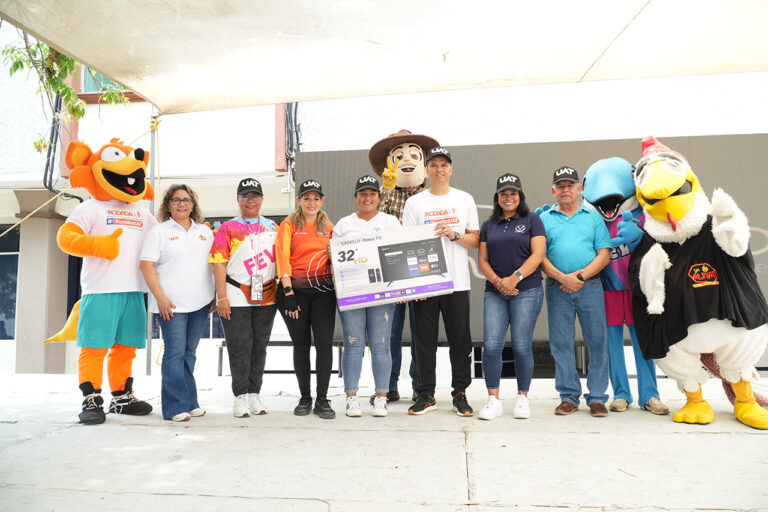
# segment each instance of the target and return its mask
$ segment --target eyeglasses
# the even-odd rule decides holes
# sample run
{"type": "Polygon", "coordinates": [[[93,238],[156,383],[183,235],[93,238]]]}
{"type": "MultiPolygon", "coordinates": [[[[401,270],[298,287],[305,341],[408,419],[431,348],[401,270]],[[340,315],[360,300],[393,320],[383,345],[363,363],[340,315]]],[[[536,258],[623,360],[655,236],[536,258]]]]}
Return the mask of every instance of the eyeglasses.
{"type": "Polygon", "coordinates": [[[193,203],[192,199],[188,198],[171,198],[170,202],[176,205],[182,204],[187,205],[191,204],[193,203]]]}
{"type": "Polygon", "coordinates": [[[262,196],[256,193],[248,193],[244,194],[238,194],[238,197],[242,200],[251,200],[255,201],[260,199],[263,197],[262,196]]]}

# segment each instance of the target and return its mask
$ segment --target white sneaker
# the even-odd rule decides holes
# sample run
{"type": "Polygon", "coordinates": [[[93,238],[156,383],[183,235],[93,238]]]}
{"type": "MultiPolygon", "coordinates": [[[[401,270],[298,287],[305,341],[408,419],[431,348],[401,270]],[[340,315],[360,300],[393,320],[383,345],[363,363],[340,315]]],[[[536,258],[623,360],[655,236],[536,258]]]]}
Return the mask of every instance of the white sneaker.
{"type": "Polygon", "coordinates": [[[246,417],[250,417],[250,410],[248,404],[248,394],[242,394],[235,397],[233,405],[233,412],[234,416],[239,418],[246,417]]]}
{"type": "Polygon", "coordinates": [[[515,405],[513,411],[513,417],[519,419],[526,419],[530,418],[530,410],[529,401],[526,395],[518,394],[516,398],[515,405]]]}
{"type": "Polygon", "coordinates": [[[200,417],[205,415],[206,414],[206,410],[198,407],[190,411],[189,412],[190,416],[193,417],[200,417]]]}
{"type": "Polygon", "coordinates": [[[186,412],[182,412],[172,417],[171,420],[175,422],[180,422],[187,421],[191,418],[190,414],[186,412]]]}
{"type": "Polygon", "coordinates": [[[373,411],[372,415],[375,417],[385,417],[388,415],[387,402],[387,396],[380,396],[376,395],[374,399],[373,407],[373,411]]]}
{"type": "Polygon", "coordinates": [[[484,420],[492,420],[502,416],[503,412],[502,403],[499,399],[493,396],[489,396],[488,400],[485,406],[480,410],[478,414],[478,418],[484,420]]]}
{"type": "Polygon", "coordinates": [[[351,417],[362,417],[362,411],[359,404],[357,395],[353,395],[346,398],[346,416],[351,417]]]}
{"type": "Polygon", "coordinates": [[[267,410],[262,402],[258,393],[248,393],[248,404],[250,411],[251,415],[263,415],[267,413],[267,410]]]}

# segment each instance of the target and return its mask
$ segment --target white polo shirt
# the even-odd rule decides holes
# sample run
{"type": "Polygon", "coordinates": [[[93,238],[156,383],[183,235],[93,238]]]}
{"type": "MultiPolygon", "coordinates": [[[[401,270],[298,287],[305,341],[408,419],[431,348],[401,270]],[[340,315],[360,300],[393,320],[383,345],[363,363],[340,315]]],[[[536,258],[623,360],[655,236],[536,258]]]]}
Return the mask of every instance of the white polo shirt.
{"type": "MultiPolygon", "coordinates": [[[[214,285],[212,267],[208,262],[208,255],[213,242],[213,233],[206,225],[193,223],[188,231],[176,223],[172,218],[150,230],[145,239],[140,259],[157,263],[155,269],[164,293],[177,308],[173,312],[186,313],[196,311],[211,302],[214,296],[214,285]]],[[[150,312],[158,313],[158,308],[156,298],[150,292],[149,297],[150,312]]]]}
{"type": "Polygon", "coordinates": [[[402,227],[397,218],[389,214],[382,212],[378,212],[372,219],[368,220],[361,219],[356,213],[351,214],[339,220],[335,225],[332,232],[332,237],[339,237],[351,234],[381,233],[393,229],[401,229],[402,227]]]}

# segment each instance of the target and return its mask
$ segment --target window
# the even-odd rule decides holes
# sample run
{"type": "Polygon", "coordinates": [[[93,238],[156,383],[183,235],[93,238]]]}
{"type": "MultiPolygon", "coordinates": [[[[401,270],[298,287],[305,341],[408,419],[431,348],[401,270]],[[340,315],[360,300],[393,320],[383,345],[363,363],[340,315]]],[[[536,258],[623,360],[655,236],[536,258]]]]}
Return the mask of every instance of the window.
{"type": "Polygon", "coordinates": [[[120,87],[119,85],[105,76],[88,68],[83,65],[82,72],[82,93],[90,93],[101,92],[102,88],[110,84],[114,85],[116,87],[120,87]]]}
{"type": "MultiPolygon", "coordinates": [[[[18,266],[20,231],[18,226],[0,239],[0,340],[10,340],[15,339],[16,309],[16,301],[18,266]]],[[[4,232],[10,225],[0,226],[0,232],[4,232]]]]}

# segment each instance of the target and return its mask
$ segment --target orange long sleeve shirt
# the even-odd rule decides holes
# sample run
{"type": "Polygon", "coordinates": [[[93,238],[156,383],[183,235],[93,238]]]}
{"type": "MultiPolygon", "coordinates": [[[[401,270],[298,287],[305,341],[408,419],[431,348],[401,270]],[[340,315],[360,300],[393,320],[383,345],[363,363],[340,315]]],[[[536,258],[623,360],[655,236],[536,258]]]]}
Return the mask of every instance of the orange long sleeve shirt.
{"type": "Polygon", "coordinates": [[[287,218],[279,226],[277,238],[275,242],[277,273],[278,278],[285,276],[290,276],[295,287],[314,287],[319,284],[328,282],[332,273],[331,267],[327,257],[327,248],[333,227],[332,223],[328,225],[323,235],[318,235],[312,222],[305,223],[304,227],[299,231],[287,218]]]}

